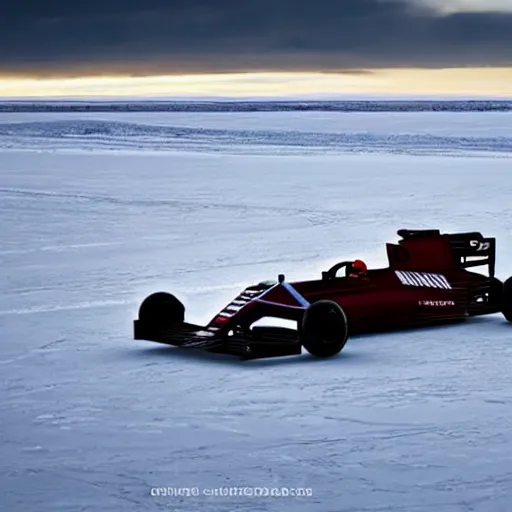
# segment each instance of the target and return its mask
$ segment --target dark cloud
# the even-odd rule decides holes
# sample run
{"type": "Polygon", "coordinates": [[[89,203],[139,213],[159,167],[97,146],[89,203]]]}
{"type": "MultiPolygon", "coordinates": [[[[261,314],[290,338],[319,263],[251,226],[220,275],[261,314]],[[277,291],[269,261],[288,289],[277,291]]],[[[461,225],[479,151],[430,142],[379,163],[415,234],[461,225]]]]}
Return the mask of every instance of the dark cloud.
{"type": "Polygon", "coordinates": [[[3,7],[0,23],[0,70],[1,74],[71,75],[124,73],[139,75],[161,73],[287,70],[340,71],[389,67],[512,66],[512,13],[460,13],[442,16],[432,10],[420,9],[407,2],[396,0],[138,0],[20,0],[3,7]]]}

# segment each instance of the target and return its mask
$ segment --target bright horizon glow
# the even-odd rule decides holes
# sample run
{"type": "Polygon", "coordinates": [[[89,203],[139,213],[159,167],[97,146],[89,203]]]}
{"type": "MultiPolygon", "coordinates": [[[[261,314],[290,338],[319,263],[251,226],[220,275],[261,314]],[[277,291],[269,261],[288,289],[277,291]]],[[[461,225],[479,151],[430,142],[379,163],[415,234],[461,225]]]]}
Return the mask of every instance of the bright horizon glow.
{"type": "Polygon", "coordinates": [[[427,5],[437,9],[444,13],[473,12],[508,12],[512,11],[512,3],[508,0],[411,0],[415,3],[421,6],[427,5]]]}
{"type": "Polygon", "coordinates": [[[130,77],[119,76],[45,79],[0,79],[0,97],[10,98],[43,97],[123,97],[134,96],[197,97],[206,96],[255,97],[311,95],[438,95],[512,97],[512,68],[455,68],[451,69],[389,69],[375,70],[365,74],[307,73],[244,73],[168,76],[130,77]]]}

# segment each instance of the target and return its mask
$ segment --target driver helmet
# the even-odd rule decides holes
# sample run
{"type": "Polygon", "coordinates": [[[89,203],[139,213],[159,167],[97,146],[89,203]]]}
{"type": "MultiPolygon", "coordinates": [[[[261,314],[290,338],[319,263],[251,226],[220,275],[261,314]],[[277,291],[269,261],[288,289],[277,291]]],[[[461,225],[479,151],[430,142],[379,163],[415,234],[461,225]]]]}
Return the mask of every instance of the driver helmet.
{"type": "Polygon", "coordinates": [[[367,270],[367,266],[362,260],[356,259],[352,264],[352,270],[360,274],[366,274],[367,270]]]}

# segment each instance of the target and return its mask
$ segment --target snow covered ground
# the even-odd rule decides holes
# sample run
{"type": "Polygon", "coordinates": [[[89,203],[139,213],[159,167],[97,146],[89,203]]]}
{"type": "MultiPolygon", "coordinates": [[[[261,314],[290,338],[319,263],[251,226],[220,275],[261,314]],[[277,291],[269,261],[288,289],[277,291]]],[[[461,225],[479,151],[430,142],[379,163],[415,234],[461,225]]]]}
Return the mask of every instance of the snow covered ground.
{"type": "Polygon", "coordinates": [[[132,321],[144,296],[161,288],[175,292],[185,301],[191,322],[206,322],[245,285],[286,273],[288,280],[313,277],[338,260],[361,257],[372,266],[385,264],[385,242],[395,240],[398,228],[437,228],[450,231],[479,230],[498,239],[498,278],[512,275],[512,114],[388,114],[252,114],[55,114],[5,115],[0,118],[0,340],[0,502],[3,510],[18,512],[121,511],[219,512],[296,510],[303,512],[381,511],[509,511],[512,494],[512,328],[498,315],[453,326],[351,339],[339,357],[321,362],[308,356],[249,362],[191,354],[132,338],[132,321]],[[248,497],[253,488],[310,489],[312,496],[248,497]],[[196,488],[200,496],[151,496],[156,487],[196,488]],[[231,488],[231,496],[207,496],[220,488],[231,488]]]}
{"type": "Polygon", "coordinates": [[[481,153],[512,153],[512,112],[455,113],[447,112],[377,114],[373,113],[315,112],[252,113],[226,112],[222,113],[101,113],[88,114],[66,113],[7,113],[0,116],[0,149],[81,149],[89,151],[139,150],[186,150],[197,152],[237,154],[301,154],[318,155],[346,153],[473,155],[481,153]]]}

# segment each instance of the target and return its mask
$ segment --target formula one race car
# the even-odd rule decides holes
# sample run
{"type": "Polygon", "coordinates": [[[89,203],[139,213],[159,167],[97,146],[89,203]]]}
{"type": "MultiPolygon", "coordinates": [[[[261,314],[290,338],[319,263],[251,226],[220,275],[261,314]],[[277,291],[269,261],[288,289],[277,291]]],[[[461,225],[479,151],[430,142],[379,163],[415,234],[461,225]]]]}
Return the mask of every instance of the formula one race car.
{"type": "Polygon", "coordinates": [[[340,352],[346,344],[348,335],[429,325],[499,312],[512,323],[512,277],[503,283],[495,277],[495,238],[485,238],[479,233],[442,234],[437,230],[399,230],[399,244],[387,244],[388,268],[368,270],[361,260],[340,262],[324,273],[319,280],[288,283],[281,274],[276,282],[265,282],[246,288],[237,296],[204,327],[185,322],[185,308],[179,300],[169,293],[159,292],[148,296],[141,304],[138,318],[134,323],[134,337],[181,347],[239,356],[249,359],[300,354],[303,348],[316,357],[331,357],[340,352]],[[254,326],[256,322],[267,316],[296,322],[297,329],[272,326],[254,326]],[[467,270],[478,266],[487,266],[487,276],[467,270]]]}

